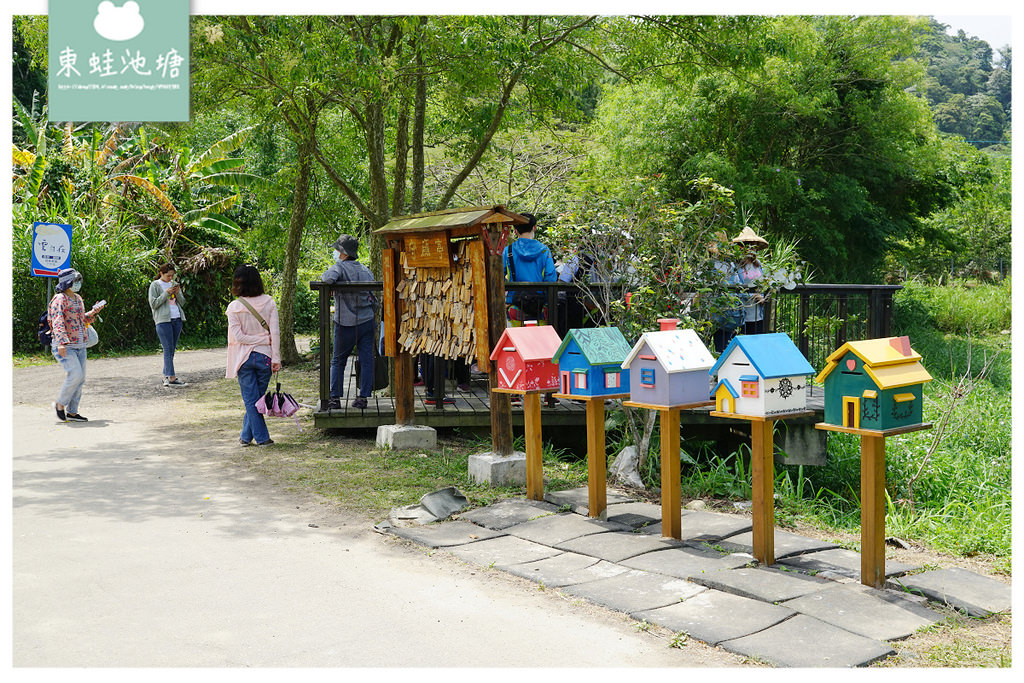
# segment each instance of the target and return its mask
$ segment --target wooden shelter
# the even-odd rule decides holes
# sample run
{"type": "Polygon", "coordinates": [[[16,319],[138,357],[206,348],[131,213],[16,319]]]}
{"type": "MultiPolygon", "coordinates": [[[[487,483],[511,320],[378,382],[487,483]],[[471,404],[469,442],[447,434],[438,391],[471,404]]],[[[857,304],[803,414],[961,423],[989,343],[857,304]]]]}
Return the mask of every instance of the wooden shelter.
{"type": "MultiPolygon", "coordinates": [[[[528,221],[501,205],[468,207],[397,217],[375,232],[388,240],[382,255],[383,307],[385,354],[395,358],[395,415],[397,424],[413,424],[413,357],[422,353],[450,359],[460,358],[475,359],[480,369],[489,372],[491,387],[497,386],[496,372],[489,359],[490,352],[506,329],[504,280],[502,254],[512,225],[528,221]]],[[[507,395],[491,399],[491,429],[494,452],[504,454],[512,453],[511,410],[507,395]]]]}

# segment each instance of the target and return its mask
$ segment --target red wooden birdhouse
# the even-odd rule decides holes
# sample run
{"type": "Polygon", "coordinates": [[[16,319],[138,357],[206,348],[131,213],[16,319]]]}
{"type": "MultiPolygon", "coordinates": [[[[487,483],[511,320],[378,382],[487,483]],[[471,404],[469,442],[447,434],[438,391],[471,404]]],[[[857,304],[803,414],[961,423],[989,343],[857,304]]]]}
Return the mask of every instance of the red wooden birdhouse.
{"type": "Polygon", "coordinates": [[[498,388],[526,391],[549,390],[554,391],[558,390],[558,365],[551,361],[563,341],[552,326],[539,326],[528,321],[524,326],[507,328],[499,339],[490,356],[497,370],[498,388]]]}

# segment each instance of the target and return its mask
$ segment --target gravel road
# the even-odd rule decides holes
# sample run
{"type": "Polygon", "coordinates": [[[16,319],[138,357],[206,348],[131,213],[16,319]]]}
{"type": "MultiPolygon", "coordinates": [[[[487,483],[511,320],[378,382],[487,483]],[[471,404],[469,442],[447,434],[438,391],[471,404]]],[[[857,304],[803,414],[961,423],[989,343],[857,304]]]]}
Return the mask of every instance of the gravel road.
{"type": "Polygon", "coordinates": [[[184,408],[189,391],[223,376],[224,350],[179,352],[175,369],[193,385],[179,390],[161,387],[159,356],[93,360],[88,363],[88,379],[80,411],[90,423],[58,424],[49,406],[64,376],[56,365],[13,370],[12,545],[12,661],[16,667],[526,667],[628,667],[735,666],[741,659],[692,641],[679,649],[670,648],[665,633],[638,631],[626,616],[566,598],[515,577],[463,563],[443,552],[430,553],[374,532],[367,521],[314,498],[274,488],[227,462],[230,443],[183,441],[176,435],[174,413],[184,408]]]}

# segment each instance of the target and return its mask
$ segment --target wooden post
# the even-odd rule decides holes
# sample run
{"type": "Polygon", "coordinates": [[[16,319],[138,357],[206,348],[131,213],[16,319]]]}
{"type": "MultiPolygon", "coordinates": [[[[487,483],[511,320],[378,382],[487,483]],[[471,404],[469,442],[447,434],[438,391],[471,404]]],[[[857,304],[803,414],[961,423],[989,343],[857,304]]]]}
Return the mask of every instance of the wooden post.
{"type": "Polygon", "coordinates": [[[320,369],[319,376],[320,410],[326,410],[330,395],[330,368],[333,355],[333,326],[330,315],[331,291],[328,286],[324,286],[319,289],[319,299],[320,369]]]}
{"type": "MultiPolygon", "coordinates": [[[[540,394],[536,392],[528,392],[523,396],[524,410],[524,425],[526,445],[527,487],[527,498],[533,500],[543,500],[544,493],[542,453],[541,414],[540,394]]],[[[508,398],[503,394],[492,394],[492,401],[497,396],[504,397],[507,404],[508,398]]]]}
{"type": "Polygon", "coordinates": [[[680,414],[677,408],[660,409],[661,459],[661,496],[662,518],[662,536],[668,538],[681,539],[681,482],[680,459],[680,414]]]}
{"type": "Polygon", "coordinates": [[[752,510],[753,519],[752,536],[753,555],[763,565],[774,564],[774,491],[773,434],[774,420],[751,420],[752,441],[751,446],[752,510]]]}
{"type": "Polygon", "coordinates": [[[588,487],[588,515],[595,518],[600,517],[605,513],[607,507],[606,476],[607,463],[605,445],[605,431],[604,424],[605,418],[604,399],[600,395],[586,400],[587,428],[588,487]]]}
{"type": "Polygon", "coordinates": [[[885,517],[886,513],[885,492],[885,437],[861,434],[861,497],[862,511],[861,526],[861,581],[864,585],[881,589],[885,582],[885,517]]]}
{"type": "MultiPolygon", "coordinates": [[[[484,249],[487,282],[486,303],[488,310],[488,338],[477,343],[487,343],[487,349],[493,349],[497,344],[506,327],[504,276],[504,267],[502,253],[491,254],[489,249],[484,249]]],[[[512,455],[512,441],[511,408],[509,397],[502,393],[492,393],[490,397],[491,406],[490,415],[493,453],[504,456],[512,455]]],[[[494,388],[499,386],[497,370],[494,363],[489,363],[489,387],[494,388]]],[[[502,224],[490,224],[482,226],[482,230],[490,230],[491,225],[497,227],[498,232],[490,235],[492,244],[498,244],[502,224]]],[[[529,432],[526,438],[529,444],[529,432]]],[[[539,412],[537,422],[539,426],[539,412]]]]}

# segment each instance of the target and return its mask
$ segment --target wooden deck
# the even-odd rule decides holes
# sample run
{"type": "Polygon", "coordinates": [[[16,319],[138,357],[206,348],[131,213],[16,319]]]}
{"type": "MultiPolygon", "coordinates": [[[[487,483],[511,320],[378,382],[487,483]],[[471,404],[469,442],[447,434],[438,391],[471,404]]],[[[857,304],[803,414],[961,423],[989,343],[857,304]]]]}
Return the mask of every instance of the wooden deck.
{"type": "MultiPolygon", "coordinates": [[[[490,396],[486,376],[472,376],[469,391],[459,391],[449,379],[447,395],[455,400],[454,404],[446,404],[442,410],[425,403],[424,387],[415,387],[415,424],[436,427],[490,427],[490,396]]],[[[393,400],[389,397],[369,397],[367,408],[362,410],[350,407],[352,397],[358,396],[353,365],[350,361],[347,371],[345,394],[341,408],[333,410],[320,409],[314,412],[314,427],[326,429],[356,429],[375,428],[380,425],[394,424],[395,416],[393,400]]],[[[553,398],[541,402],[541,417],[544,426],[586,426],[586,411],[584,402],[553,398]]],[[[737,426],[748,424],[743,420],[711,417],[712,407],[681,411],[680,420],[682,425],[737,426]]],[[[824,419],[824,397],[821,388],[813,388],[807,407],[815,413],[805,418],[792,419],[791,423],[812,425],[824,419]]],[[[512,424],[517,427],[524,426],[523,405],[514,403],[512,407],[512,424]]]]}

